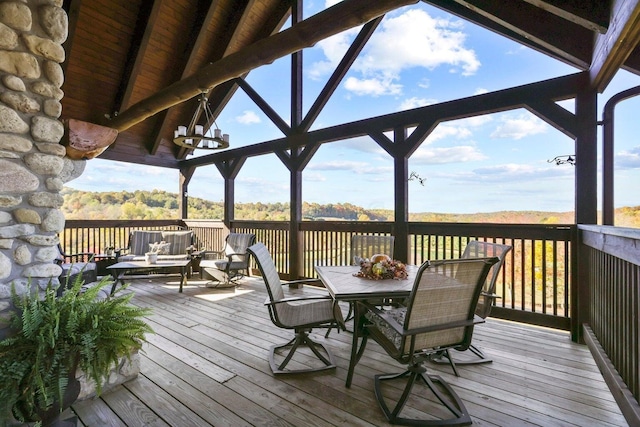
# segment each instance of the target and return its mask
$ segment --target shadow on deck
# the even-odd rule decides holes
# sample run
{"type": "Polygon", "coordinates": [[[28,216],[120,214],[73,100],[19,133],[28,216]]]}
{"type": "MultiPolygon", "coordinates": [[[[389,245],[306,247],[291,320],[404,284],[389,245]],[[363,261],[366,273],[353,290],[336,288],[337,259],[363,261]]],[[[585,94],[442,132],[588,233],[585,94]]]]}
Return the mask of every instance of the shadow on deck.
{"type": "MultiPolygon", "coordinates": [[[[403,370],[372,341],[356,369],[352,388],[346,389],[344,384],[349,361],[351,334],[333,332],[324,340],[324,330],[318,330],[314,337],[328,344],[337,358],[337,370],[324,373],[274,377],[269,368],[268,349],[271,344],[288,341],[293,333],[273,326],[263,304],[266,297],[264,285],[259,278],[247,278],[235,289],[216,289],[203,287],[203,281],[191,280],[182,294],[178,293],[178,277],[130,279],[136,305],[154,308],[154,313],[148,320],[155,331],[141,355],[141,373],[138,378],[104,394],[99,398],[76,403],[73,408],[80,421],[77,425],[104,426],[205,426],[276,425],[281,426],[388,425],[373,396],[373,374],[403,370]]],[[[488,323],[475,327],[474,343],[495,360],[490,364],[459,367],[461,377],[455,377],[449,366],[429,364],[429,369],[439,372],[456,390],[467,406],[475,425],[492,426],[560,426],[569,425],[592,426],[627,425],[586,347],[571,342],[567,333],[520,324],[488,319],[488,323]]],[[[412,399],[409,404],[413,415],[438,406],[428,398],[412,399]]],[[[317,292],[315,288],[306,287],[292,292],[317,292]]]]}

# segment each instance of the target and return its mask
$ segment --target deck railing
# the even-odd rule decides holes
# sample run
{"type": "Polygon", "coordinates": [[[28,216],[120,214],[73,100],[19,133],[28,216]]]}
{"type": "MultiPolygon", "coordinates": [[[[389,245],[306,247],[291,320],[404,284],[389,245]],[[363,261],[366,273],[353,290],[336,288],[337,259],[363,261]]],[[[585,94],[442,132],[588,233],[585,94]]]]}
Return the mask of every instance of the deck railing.
{"type": "MultiPolygon", "coordinates": [[[[570,326],[570,305],[573,226],[434,223],[409,223],[408,263],[419,264],[427,260],[458,258],[469,240],[476,239],[512,245],[514,249],[509,253],[497,283],[497,293],[501,296],[491,316],[568,330],[570,326]]],[[[173,229],[187,227],[193,230],[198,248],[221,249],[228,230],[220,221],[196,220],[170,221],[68,221],[65,231],[60,235],[65,251],[100,253],[105,246],[126,247],[131,229],[173,229]]],[[[302,276],[315,277],[314,265],[342,265],[351,263],[350,242],[354,234],[392,235],[393,224],[388,222],[360,222],[346,221],[308,222],[300,224],[303,242],[302,276]]],[[[235,232],[251,232],[256,234],[256,240],[262,242],[269,248],[279,272],[286,277],[289,273],[289,222],[235,221],[230,225],[235,232]]]]}
{"type": "Polygon", "coordinates": [[[640,425],[640,356],[640,230],[606,226],[579,226],[580,254],[580,293],[584,295],[581,305],[585,339],[604,377],[630,425],[640,425]]]}

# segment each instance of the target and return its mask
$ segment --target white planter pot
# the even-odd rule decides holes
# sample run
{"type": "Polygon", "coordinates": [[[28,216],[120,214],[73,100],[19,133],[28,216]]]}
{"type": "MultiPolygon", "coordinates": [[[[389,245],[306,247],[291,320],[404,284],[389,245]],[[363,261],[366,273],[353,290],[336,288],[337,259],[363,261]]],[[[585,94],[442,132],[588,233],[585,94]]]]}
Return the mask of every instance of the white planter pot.
{"type": "Polygon", "coordinates": [[[145,260],[147,264],[155,264],[157,263],[158,255],[157,253],[152,253],[150,252],[145,254],[145,260]]]}

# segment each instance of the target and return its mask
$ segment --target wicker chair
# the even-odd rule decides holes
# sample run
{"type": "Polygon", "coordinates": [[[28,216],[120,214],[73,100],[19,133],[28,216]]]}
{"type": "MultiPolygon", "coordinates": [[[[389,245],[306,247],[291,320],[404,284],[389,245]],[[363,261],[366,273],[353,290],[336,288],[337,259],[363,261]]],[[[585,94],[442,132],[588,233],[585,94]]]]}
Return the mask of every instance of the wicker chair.
{"type": "MultiPolygon", "coordinates": [[[[491,267],[481,293],[475,312],[475,314],[483,319],[487,318],[495,301],[499,296],[495,293],[496,283],[499,273],[503,265],[507,254],[512,248],[512,246],[474,240],[469,242],[464,251],[461,257],[463,259],[479,257],[496,257],[500,260],[491,267]]],[[[450,353],[442,353],[438,355],[434,355],[431,360],[436,363],[447,363],[451,365],[456,375],[458,375],[456,365],[465,365],[485,363],[489,363],[493,360],[488,358],[481,349],[472,344],[466,349],[455,349],[467,353],[472,357],[456,358],[452,358],[450,353]]]]}
{"type": "Polygon", "coordinates": [[[498,258],[482,258],[449,260],[423,264],[419,270],[406,306],[383,310],[368,302],[358,302],[358,312],[365,312],[363,317],[364,327],[362,331],[363,339],[358,354],[362,354],[369,338],[374,339],[395,360],[408,366],[407,371],[397,374],[382,374],[374,376],[374,388],[376,398],[387,419],[393,424],[414,425],[471,425],[471,418],[461,399],[448,383],[438,375],[428,374],[424,365],[432,353],[469,347],[472,338],[473,326],[484,320],[474,315],[479,296],[491,266],[498,262],[498,258]],[[417,381],[423,381],[447,410],[432,414],[439,419],[419,420],[402,416],[401,412],[417,381]],[[390,410],[383,393],[382,381],[407,378],[406,386],[395,406],[390,410]]]}
{"type": "Polygon", "coordinates": [[[245,276],[242,271],[249,273],[249,257],[247,253],[247,248],[255,242],[255,234],[249,233],[231,233],[226,237],[224,247],[218,251],[203,251],[201,254],[201,260],[199,266],[201,278],[211,280],[206,285],[212,287],[222,287],[235,286],[238,280],[245,276]]]}
{"type": "MultiPolygon", "coordinates": [[[[257,243],[248,248],[248,252],[253,256],[259,268],[268,291],[269,298],[265,303],[268,307],[271,320],[277,327],[295,330],[295,337],[286,344],[274,345],[270,348],[269,360],[271,368],[274,374],[313,372],[335,368],[335,362],[332,354],[326,346],[311,339],[309,334],[313,328],[326,328],[343,323],[341,314],[339,310],[334,313],[333,299],[328,295],[292,297],[285,297],[282,283],[272,259],[266,247],[261,243],[257,243]],[[300,369],[286,369],[287,364],[291,361],[297,349],[302,346],[308,347],[317,357],[322,362],[322,366],[300,369]],[[289,350],[283,354],[277,353],[281,350],[289,350]],[[283,360],[276,363],[276,358],[283,360]]],[[[294,282],[286,282],[290,284],[294,282]]]]}

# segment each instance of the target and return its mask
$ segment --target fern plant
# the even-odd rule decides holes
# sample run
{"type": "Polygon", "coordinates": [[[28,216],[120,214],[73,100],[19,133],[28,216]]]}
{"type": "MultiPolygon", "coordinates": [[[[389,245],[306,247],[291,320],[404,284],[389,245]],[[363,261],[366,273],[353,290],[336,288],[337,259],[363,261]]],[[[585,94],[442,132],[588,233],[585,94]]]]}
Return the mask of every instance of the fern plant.
{"type": "Polygon", "coordinates": [[[20,421],[38,421],[37,411],[53,408],[55,402],[62,402],[69,380],[69,375],[79,368],[96,383],[96,393],[101,394],[103,383],[121,357],[131,357],[146,341],[145,334],[154,332],[143,318],[150,313],[150,309],[139,308],[129,304],[134,293],[122,293],[123,288],[107,299],[97,298],[101,288],[110,284],[108,275],[97,285],[84,290],[80,274],[71,287],[60,296],[56,296],[56,289],[49,284],[43,298],[37,293],[18,295],[12,286],[12,300],[17,310],[11,319],[12,335],[0,341],[0,426],[13,416],[20,421]]]}

